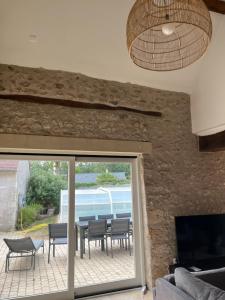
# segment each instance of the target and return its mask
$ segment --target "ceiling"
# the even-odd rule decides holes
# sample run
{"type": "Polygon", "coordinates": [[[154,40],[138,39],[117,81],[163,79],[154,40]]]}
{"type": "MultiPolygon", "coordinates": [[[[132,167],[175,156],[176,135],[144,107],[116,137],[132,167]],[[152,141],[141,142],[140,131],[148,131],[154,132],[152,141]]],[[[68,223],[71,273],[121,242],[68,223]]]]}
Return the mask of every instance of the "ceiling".
{"type": "MultiPolygon", "coordinates": [[[[0,63],[13,64],[32,67],[42,67],[50,69],[57,69],[75,72],[79,72],[94,77],[125,82],[130,82],[157,88],[186,92],[191,93],[194,84],[199,72],[201,66],[202,60],[182,70],[169,72],[153,72],[141,69],[133,64],[128,55],[126,44],[126,32],[125,34],[127,16],[135,0],[37,0],[0,0],[0,63]]],[[[217,18],[215,13],[212,18],[217,18]]]]}

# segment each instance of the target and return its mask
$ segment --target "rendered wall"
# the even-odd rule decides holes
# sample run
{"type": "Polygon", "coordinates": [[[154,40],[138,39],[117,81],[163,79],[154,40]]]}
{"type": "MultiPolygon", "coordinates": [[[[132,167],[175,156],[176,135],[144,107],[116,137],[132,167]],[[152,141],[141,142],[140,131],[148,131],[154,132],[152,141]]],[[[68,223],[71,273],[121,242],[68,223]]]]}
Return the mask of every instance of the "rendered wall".
{"type": "Polygon", "coordinates": [[[20,160],[18,166],[16,177],[17,183],[17,191],[18,205],[21,206],[25,204],[26,200],[26,193],[28,181],[30,176],[29,161],[26,161],[20,160]]]}
{"type": "Polygon", "coordinates": [[[10,231],[14,229],[15,227],[17,212],[18,207],[17,194],[17,192],[16,169],[15,171],[1,171],[0,174],[0,231],[10,231]]]}
{"type": "Polygon", "coordinates": [[[225,16],[212,14],[213,28],[213,36],[211,44],[203,60],[195,87],[191,99],[192,125],[193,134],[204,135],[213,134],[225,130],[225,54],[225,16]]]}
{"type": "Polygon", "coordinates": [[[29,165],[28,161],[19,161],[17,169],[9,171],[5,170],[0,171],[0,231],[10,231],[14,230],[17,220],[18,207],[23,203],[22,199],[26,200],[25,199],[26,195],[26,189],[29,176],[29,165]]]}

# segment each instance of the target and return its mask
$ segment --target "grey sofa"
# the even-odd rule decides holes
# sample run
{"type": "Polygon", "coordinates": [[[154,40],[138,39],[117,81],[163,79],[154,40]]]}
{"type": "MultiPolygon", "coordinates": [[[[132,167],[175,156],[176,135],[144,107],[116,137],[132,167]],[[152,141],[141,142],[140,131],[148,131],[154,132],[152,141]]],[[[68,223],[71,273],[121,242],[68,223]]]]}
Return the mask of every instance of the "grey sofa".
{"type": "Polygon", "coordinates": [[[181,268],[175,270],[175,275],[170,275],[160,278],[156,280],[156,286],[153,291],[153,300],[185,300],[206,299],[215,300],[213,299],[225,300],[225,268],[218,269],[193,273],[191,273],[186,270],[181,268]]]}

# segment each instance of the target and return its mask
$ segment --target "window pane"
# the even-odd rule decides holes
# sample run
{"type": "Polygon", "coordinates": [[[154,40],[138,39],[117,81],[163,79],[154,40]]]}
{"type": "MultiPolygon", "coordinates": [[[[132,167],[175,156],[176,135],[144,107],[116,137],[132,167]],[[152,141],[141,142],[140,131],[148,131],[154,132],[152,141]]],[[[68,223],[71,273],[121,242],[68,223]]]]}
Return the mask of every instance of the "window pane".
{"type": "Polygon", "coordinates": [[[103,284],[107,283],[135,278],[134,249],[134,241],[132,219],[132,190],[131,165],[130,163],[78,162],[76,166],[75,216],[78,233],[78,245],[77,254],[75,258],[75,288],[79,288],[103,284]],[[98,232],[98,224],[95,229],[95,224],[105,222],[107,226],[105,230],[98,232]],[[100,220],[100,222],[87,221],[91,219],[100,220]]]}
{"type": "MultiPolygon", "coordinates": [[[[0,160],[0,273],[0,298],[13,298],[29,296],[50,293],[65,290],[67,289],[67,233],[66,229],[67,225],[60,225],[60,202],[62,191],[68,189],[68,162],[58,161],[0,160]],[[57,230],[61,232],[60,237],[60,246],[55,239],[56,244],[54,253],[53,250],[54,246],[50,245],[50,257],[49,254],[49,227],[50,225],[54,236],[57,230]],[[62,228],[54,228],[55,223],[62,228]]],[[[63,221],[67,223],[67,214],[63,221]]]]}

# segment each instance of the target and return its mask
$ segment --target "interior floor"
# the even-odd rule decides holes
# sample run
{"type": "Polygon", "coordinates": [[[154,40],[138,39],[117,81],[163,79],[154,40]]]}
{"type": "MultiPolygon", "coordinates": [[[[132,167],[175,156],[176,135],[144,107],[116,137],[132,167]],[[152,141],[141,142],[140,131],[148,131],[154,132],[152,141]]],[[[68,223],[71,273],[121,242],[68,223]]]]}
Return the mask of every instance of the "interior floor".
{"type": "Polygon", "coordinates": [[[152,294],[153,293],[149,292],[145,295],[144,296],[141,290],[139,290],[137,291],[123,292],[118,294],[106,296],[96,297],[98,298],[91,298],[94,300],[140,300],[138,299],[147,300],[153,300],[152,294]]]}

